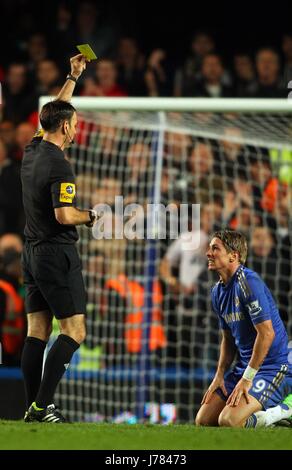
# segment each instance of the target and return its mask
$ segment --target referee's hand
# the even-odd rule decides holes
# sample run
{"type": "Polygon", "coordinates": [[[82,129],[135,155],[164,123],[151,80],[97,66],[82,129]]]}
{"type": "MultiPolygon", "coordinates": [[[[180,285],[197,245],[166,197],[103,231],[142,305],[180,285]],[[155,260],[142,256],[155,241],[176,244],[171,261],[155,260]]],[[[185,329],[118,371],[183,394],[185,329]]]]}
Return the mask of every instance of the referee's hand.
{"type": "Polygon", "coordinates": [[[77,79],[78,79],[86,67],[86,58],[81,54],[79,54],[75,56],[71,58],[70,57],[71,71],[71,75],[72,75],[77,79]]]}
{"type": "Polygon", "coordinates": [[[95,223],[96,223],[98,219],[98,215],[96,211],[93,209],[91,209],[87,212],[89,212],[90,221],[89,221],[86,223],[85,224],[87,227],[92,228],[95,223]]]}

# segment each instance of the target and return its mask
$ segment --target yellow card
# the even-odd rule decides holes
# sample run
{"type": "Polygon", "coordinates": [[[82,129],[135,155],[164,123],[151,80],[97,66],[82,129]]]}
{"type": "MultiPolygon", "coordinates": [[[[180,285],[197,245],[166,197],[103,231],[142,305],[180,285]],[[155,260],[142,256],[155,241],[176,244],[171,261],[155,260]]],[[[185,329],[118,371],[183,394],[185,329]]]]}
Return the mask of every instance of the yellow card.
{"type": "Polygon", "coordinates": [[[92,49],[89,45],[90,44],[81,44],[83,45],[78,45],[76,46],[80,53],[84,55],[87,60],[92,60],[97,59],[97,57],[92,49]]]}

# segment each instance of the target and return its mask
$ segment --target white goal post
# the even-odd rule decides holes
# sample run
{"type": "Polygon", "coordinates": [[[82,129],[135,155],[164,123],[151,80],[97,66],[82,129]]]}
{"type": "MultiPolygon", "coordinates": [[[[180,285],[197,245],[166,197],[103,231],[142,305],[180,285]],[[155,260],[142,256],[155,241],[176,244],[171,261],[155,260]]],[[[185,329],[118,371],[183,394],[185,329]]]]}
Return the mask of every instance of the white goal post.
{"type": "MultiPolygon", "coordinates": [[[[292,99],[266,99],[244,98],[155,98],[151,97],[147,98],[141,97],[122,98],[108,97],[73,97],[71,103],[76,109],[108,111],[122,111],[126,110],[137,111],[159,111],[202,112],[218,112],[277,113],[292,113],[292,99]]],[[[49,101],[55,99],[55,97],[49,96],[41,96],[39,102],[40,108],[49,101]]]]}

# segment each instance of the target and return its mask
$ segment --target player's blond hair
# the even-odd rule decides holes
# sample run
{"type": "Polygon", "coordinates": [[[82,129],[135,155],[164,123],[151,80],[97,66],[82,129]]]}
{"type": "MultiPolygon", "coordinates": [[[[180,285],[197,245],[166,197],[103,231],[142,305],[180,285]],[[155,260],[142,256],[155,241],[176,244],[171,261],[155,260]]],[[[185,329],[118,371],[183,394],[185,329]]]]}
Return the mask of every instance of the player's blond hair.
{"type": "Polygon", "coordinates": [[[212,236],[212,238],[219,238],[222,242],[225,248],[228,253],[233,252],[237,252],[239,255],[239,260],[240,264],[245,264],[247,256],[247,252],[248,250],[246,237],[241,233],[236,231],[224,229],[225,230],[216,231],[212,236]]]}

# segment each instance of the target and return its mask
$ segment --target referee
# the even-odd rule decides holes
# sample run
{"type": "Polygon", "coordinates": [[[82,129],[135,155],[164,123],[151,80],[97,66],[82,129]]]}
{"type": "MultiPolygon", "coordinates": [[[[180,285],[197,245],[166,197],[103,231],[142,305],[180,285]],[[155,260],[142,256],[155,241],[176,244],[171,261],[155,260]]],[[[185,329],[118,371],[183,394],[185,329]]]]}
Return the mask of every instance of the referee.
{"type": "Polygon", "coordinates": [[[24,210],[26,215],[25,244],[23,255],[23,270],[26,293],[26,307],[28,322],[28,331],[23,351],[21,364],[25,386],[27,405],[27,411],[24,418],[26,422],[37,421],[58,423],[67,421],[52,403],[56,388],[69,364],[73,354],[85,338],[86,333],[85,326],[86,296],[81,269],[81,263],[75,246],[78,236],[75,226],[83,224],[92,227],[97,218],[93,210],[80,210],[76,208],[76,193],[75,180],[70,164],[65,158],[64,150],[72,143],[76,133],[77,119],[76,111],[70,103],[76,82],[86,66],[86,59],[80,54],[70,59],[71,71],[56,100],[45,104],[41,110],[40,119],[42,130],[25,149],[21,171],[24,210]],[[60,334],[48,353],[42,375],[43,355],[52,330],[52,320],[54,315],[58,321],[60,334]]]}

